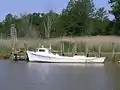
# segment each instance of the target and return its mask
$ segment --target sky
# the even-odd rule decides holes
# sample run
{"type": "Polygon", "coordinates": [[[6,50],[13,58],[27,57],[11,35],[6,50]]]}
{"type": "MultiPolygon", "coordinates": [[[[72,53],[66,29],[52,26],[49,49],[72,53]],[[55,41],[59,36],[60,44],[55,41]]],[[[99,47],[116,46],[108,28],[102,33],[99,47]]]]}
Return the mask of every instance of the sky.
{"type": "MultiPolygon", "coordinates": [[[[55,10],[56,12],[60,12],[61,10],[67,6],[69,0],[0,0],[0,21],[2,21],[5,17],[6,14],[10,13],[18,15],[21,13],[25,13],[40,12],[46,12],[51,8],[55,10]]],[[[94,0],[95,5],[97,8],[104,7],[108,10],[110,9],[110,6],[108,4],[108,0],[94,0]]],[[[109,15],[110,19],[114,18],[111,16],[110,16],[109,15]]]]}

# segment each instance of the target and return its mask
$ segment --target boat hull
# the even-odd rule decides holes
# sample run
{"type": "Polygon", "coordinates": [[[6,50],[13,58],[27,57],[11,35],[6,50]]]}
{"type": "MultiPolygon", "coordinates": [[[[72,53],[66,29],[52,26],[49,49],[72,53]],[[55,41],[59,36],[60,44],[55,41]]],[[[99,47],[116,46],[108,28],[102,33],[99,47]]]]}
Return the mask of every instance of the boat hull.
{"type": "Polygon", "coordinates": [[[37,62],[52,63],[104,63],[105,57],[76,57],[78,58],[74,57],[69,57],[65,56],[67,57],[63,56],[53,56],[45,55],[47,56],[44,55],[36,54],[33,52],[27,51],[28,57],[30,62],[31,61],[37,62]]]}

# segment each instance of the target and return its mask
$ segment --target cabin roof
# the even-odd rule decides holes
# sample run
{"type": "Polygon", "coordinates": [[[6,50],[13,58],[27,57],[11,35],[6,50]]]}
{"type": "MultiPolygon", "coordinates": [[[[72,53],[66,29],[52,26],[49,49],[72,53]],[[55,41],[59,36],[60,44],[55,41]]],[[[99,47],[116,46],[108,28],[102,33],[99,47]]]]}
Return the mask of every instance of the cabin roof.
{"type": "Polygon", "coordinates": [[[49,50],[49,48],[37,48],[38,50],[43,49],[41,50],[45,49],[43,50],[49,50]]]}

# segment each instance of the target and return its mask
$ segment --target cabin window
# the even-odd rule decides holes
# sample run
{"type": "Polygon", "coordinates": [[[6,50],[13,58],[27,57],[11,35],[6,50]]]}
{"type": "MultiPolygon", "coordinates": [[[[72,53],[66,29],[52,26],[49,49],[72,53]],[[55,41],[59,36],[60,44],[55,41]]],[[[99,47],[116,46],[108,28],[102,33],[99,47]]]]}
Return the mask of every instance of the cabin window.
{"type": "Polygon", "coordinates": [[[45,50],[41,49],[40,48],[39,52],[45,52],[45,50]]]}

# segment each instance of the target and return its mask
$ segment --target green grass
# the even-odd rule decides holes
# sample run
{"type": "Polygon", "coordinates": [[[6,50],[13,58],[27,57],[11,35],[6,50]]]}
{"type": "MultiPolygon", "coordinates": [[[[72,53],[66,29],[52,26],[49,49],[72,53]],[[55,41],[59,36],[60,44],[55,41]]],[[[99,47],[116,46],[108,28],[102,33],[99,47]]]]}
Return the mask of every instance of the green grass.
{"type": "Polygon", "coordinates": [[[0,46],[0,54],[6,54],[12,52],[12,49],[8,47],[4,46],[0,46]]]}

